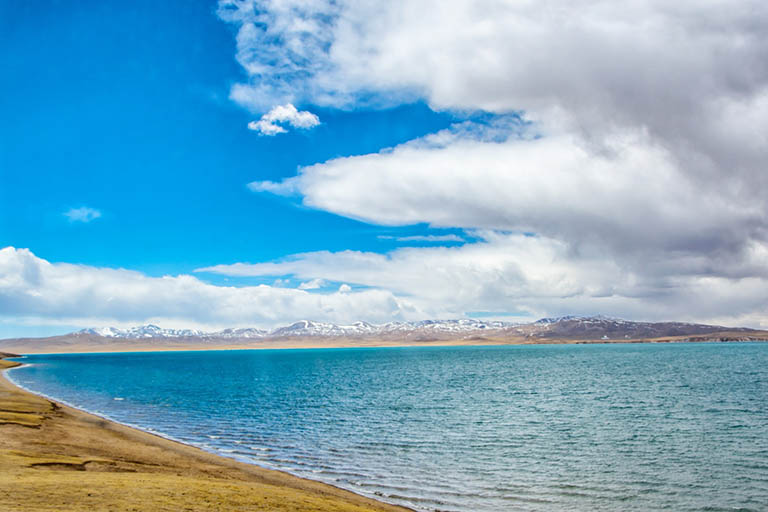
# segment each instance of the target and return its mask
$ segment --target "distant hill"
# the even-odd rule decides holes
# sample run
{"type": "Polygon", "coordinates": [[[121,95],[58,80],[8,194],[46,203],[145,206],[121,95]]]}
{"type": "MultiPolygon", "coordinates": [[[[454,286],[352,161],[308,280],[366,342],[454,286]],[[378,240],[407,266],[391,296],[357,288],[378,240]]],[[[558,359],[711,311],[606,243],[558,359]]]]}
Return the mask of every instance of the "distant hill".
{"type": "Polygon", "coordinates": [[[720,332],[741,333],[765,333],[747,328],[732,328],[720,326],[674,322],[635,322],[601,316],[585,317],[566,316],[552,319],[546,318],[524,326],[520,326],[512,329],[532,337],[548,339],[590,340],[606,339],[610,340],[633,339],[648,339],[664,337],[675,337],[708,334],[720,332]]]}
{"type": "Polygon", "coordinates": [[[394,322],[376,325],[364,322],[342,325],[306,320],[271,330],[252,328],[239,328],[210,332],[195,330],[164,329],[151,324],[127,329],[108,328],[86,329],[65,335],[45,338],[33,338],[0,340],[0,350],[26,353],[176,349],[257,348],[301,346],[365,346],[411,344],[450,344],[626,342],[654,341],[663,342],[768,340],[768,331],[678,322],[636,322],[602,316],[565,316],[554,318],[544,318],[532,323],[515,323],[466,319],[456,320],[430,320],[414,322],[394,322]]]}

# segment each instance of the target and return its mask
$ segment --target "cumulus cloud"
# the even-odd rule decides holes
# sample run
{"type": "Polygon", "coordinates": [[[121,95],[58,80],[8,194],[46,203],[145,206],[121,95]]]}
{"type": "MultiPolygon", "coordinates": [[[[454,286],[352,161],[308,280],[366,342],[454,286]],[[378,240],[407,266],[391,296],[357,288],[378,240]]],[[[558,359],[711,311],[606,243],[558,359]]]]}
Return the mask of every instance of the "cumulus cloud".
{"type": "MultiPolygon", "coordinates": [[[[768,278],[768,244],[766,240],[766,202],[745,200],[740,188],[692,178],[670,153],[642,136],[612,140],[612,151],[597,156],[567,134],[529,140],[513,136],[502,142],[463,137],[440,144],[418,140],[379,153],[337,159],[302,169],[299,175],[277,186],[293,189],[310,206],[379,224],[400,225],[424,222],[440,227],[482,228],[483,242],[455,248],[405,249],[384,256],[358,252],[318,253],[248,268],[257,274],[292,273],[303,279],[319,277],[391,289],[425,307],[431,302],[456,315],[466,311],[499,309],[545,315],[600,312],[621,317],[648,319],[684,318],[693,321],[736,319],[747,312],[753,325],[765,325],[768,300],[756,288],[768,278]]],[[[244,268],[234,266],[216,269],[225,273],[238,273],[244,268]]]]}
{"type": "Polygon", "coordinates": [[[255,191],[298,196],[306,206],[381,225],[424,224],[482,232],[482,240],[457,247],[406,248],[383,255],[351,251],[311,253],[251,266],[233,265],[208,269],[225,273],[291,273],[302,279],[323,279],[389,289],[421,306],[439,304],[444,311],[510,310],[547,313],[600,312],[633,318],[739,319],[765,325],[767,299],[761,290],[768,274],[768,172],[768,4],[759,0],[699,1],[630,0],[626,2],[465,0],[409,2],[266,0],[220,0],[219,16],[237,27],[237,58],[250,78],[232,88],[231,99],[251,109],[288,101],[342,108],[388,105],[423,99],[435,110],[490,113],[491,123],[470,122],[370,154],[338,158],[302,168],[294,177],[248,184],[255,191]]]}
{"type": "Polygon", "coordinates": [[[318,116],[308,111],[298,111],[293,104],[277,105],[267,113],[262,116],[259,121],[253,121],[248,124],[248,128],[261,134],[272,136],[281,133],[287,132],[283,125],[288,125],[295,128],[306,129],[312,128],[320,124],[318,116]]]}
{"type": "Polygon", "coordinates": [[[251,189],[278,192],[288,189],[301,195],[308,206],[379,224],[402,225],[425,222],[440,227],[478,228],[539,233],[578,246],[588,243],[601,244],[608,254],[621,253],[629,256],[650,251],[685,251],[715,257],[720,251],[737,252],[745,250],[750,243],[764,240],[768,204],[761,200],[745,201],[743,187],[724,187],[721,182],[702,181],[690,176],[669,151],[639,135],[610,139],[610,152],[596,155],[570,135],[552,135],[531,140],[515,137],[499,142],[460,137],[438,146],[418,140],[379,153],[341,158],[303,168],[299,175],[278,183],[251,183],[251,189]]]}
{"type": "Polygon", "coordinates": [[[311,279],[313,280],[306,281],[299,284],[298,289],[303,290],[309,290],[318,289],[323,287],[328,284],[322,279],[311,279]]]}
{"type": "Polygon", "coordinates": [[[83,206],[78,208],[72,208],[63,213],[64,216],[68,218],[70,222],[77,222],[88,223],[102,216],[101,211],[88,207],[83,206]]]}
{"type": "Polygon", "coordinates": [[[574,109],[601,116],[612,110],[620,122],[661,115],[669,124],[687,120],[667,117],[670,108],[696,110],[702,98],[728,97],[746,99],[763,88],[766,71],[764,31],[768,9],[760,0],[666,2],[662,0],[632,0],[618,4],[580,0],[566,2],[551,0],[509,2],[505,0],[389,1],[219,0],[219,17],[237,27],[237,59],[252,79],[232,90],[234,98],[246,104],[259,104],[264,96],[272,104],[303,99],[314,103],[341,106],[357,103],[373,93],[400,101],[414,96],[427,98],[436,108],[466,108],[490,111],[574,109]]]}
{"type": "Polygon", "coordinates": [[[482,110],[496,114],[522,110],[544,135],[555,133],[599,156],[612,151],[615,138],[643,137],[649,145],[664,151],[693,180],[733,180],[729,186],[755,202],[768,183],[763,164],[768,157],[768,43],[763,35],[768,28],[768,4],[759,0],[697,2],[693,1],[633,0],[616,4],[586,0],[567,2],[555,0],[510,2],[503,0],[406,1],[318,1],[220,0],[218,15],[238,28],[237,58],[251,78],[233,89],[232,98],[251,108],[278,99],[349,108],[368,102],[400,103],[423,97],[435,110],[482,110]]]}
{"type": "Polygon", "coordinates": [[[0,321],[44,325],[118,326],[149,322],[175,327],[218,328],[237,326],[275,327],[304,318],[341,323],[363,320],[376,323],[398,320],[461,317],[468,311],[509,311],[526,320],[553,314],[603,314],[649,320],[675,319],[768,327],[768,275],[741,276],[739,268],[768,268],[768,245],[756,246],[718,273],[705,273],[700,261],[682,256],[676,261],[657,261],[632,269],[605,260],[600,252],[577,251],[562,241],[539,236],[485,231],[470,233],[478,241],[454,247],[405,247],[383,254],[354,251],[301,253],[280,261],[249,264],[221,265],[198,270],[233,276],[292,276],[305,282],[304,290],[263,285],[237,287],[212,285],[190,275],[151,277],[136,271],[49,262],[24,249],[0,249],[0,321]],[[342,283],[336,292],[324,293],[307,291],[330,282],[342,283]]]}
{"type": "Polygon", "coordinates": [[[28,321],[38,325],[61,324],[90,326],[131,324],[153,322],[179,327],[276,326],[307,318],[347,324],[362,318],[378,322],[421,318],[426,315],[408,301],[388,291],[372,289],[355,292],[347,290],[324,294],[295,289],[273,287],[265,285],[240,287],[217,286],[206,283],[190,275],[151,277],[137,271],[48,262],[27,250],[8,247],[0,250],[0,320],[21,323],[28,321]]]}
{"type": "Polygon", "coordinates": [[[322,251],[295,255],[282,261],[248,264],[216,265],[198,271],[237,276],[264,276],[289,274],[301,279],[317,278],[389,290],[399,297],[406,297],[420,310],[429,315],[460,318],[468,311],[512,311],[524,319],[549,315],[602,313],[622,317],[652,320],[682,319],[692,321],[731,323],[747,321],[750,325],[768,326],[768,291],[763,286],[768,283],[768,272],[745,278],[739,271],[744,267],[758,268],[768,266],[768,245],[757,246],[715,272],[708,272],[703,261],[681,254],[674,260],[650,260],[634,267],[606,259],[601,249],[585,247],[577,250],[570,244],[548,237],[489,231],[471,233],[480,241],[453,247],[406,247],[383,254],[355,251],[328,252],[322,251]]]}
{"type": "MultiPolygon", "coordinates": [[[[492,123],[467,123],[372,154],[338,158],[300,169],[298,175],[276,182],[257,181],[249,185],[252,190],[300,197],[306,206],[381,225],[424,223],[437,227],[493,230],[503,233],[532,233],[562,249],[551,272],[565,283],[605,283],[599,275],[583,276],[584,256],[628,288],[602,304],[624,304],[624,316],[632,316],[638,295],[670,306],[671,297],[681,301],[681,312],[702,302],[689,300],[693,288],[720,297],[744,288],[744,296],[758,301],[750,286],[765,279],[768,236],[768,205],[763,196],[768,186],[768,55],[768,4],[755,0],[724,2],[633,0],[628,2],[460,0],[450,2],[296,1],[221,0],[219,16],[238,27],[238,59],[251,78],[233,89],[232,98],[251,108],[267,98],[282,98],[341,108],[390,104],[423,99],[435,110],[491,112],[492,123]],[[514,113],[519,122],[499,122],[514,113]]],[[[530,265],[517,265],[523,285],[534,279],[530,265]]],[[[763,311],[763,303],[736,301],[748,311],[763,311]]],[[[546,309],[535,293],[529,296],[531,306],[546,309]]],[[[316,267],[306,278],[332,274],[316,267]]],[[[497,253],[497,264],[510,260],[505,253],[497,253]]],[[[386,264],[393,276],[402,269],[386,264]]],[[[347,256],[340,252],[328,264],[347,256]]],[[[312,261],[327,261],[317,253],[312,261]]],[[[493,282],[493,274],[478,275],[493,282]]]]}

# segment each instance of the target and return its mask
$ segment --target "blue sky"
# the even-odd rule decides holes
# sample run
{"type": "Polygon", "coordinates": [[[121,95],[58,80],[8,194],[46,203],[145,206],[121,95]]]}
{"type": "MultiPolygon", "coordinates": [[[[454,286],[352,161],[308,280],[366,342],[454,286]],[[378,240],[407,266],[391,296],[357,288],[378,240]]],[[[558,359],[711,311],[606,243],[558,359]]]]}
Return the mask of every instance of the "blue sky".
{"type": "Polygon", "coordinates": [[[763,3],[746,0],[727,6],[683,2],[672,11],[664,1],[642,0],[624,8],[555,1],[531,7],[495,0],[484,6],[466,1],[408,3],[223,0],[216,2],[1,2],[0,7],[0,113],[0,336],[52,334],[82,327],[156,322],[169,327],[273,326],[305,318],[338,322],[474,317],[522,320],[561,314],[606,314],[640,320],[686,320],[768,327],[768,206],[759,191],[765,189],[768,139],[768,68],[761,28],[768,16],[763,3]],[[278,116],[277,111],[319,120],[303,127],[277,120],[285,133],[263,134],[248,126],[278,116]]]}
{"type": "Polygon", "coordinates": [[[352,249],[382,251],[396,244],[376,235],[398,233],[419,234],[425,229],[417,226],[399,230],[378,227],[295,205],[295,201],[251,193],[245,185],[253,180],[275,179],[294,174],[298,167],[344,155],[369,153],[450,125],[451,115],[433,112],[421,102],[382,110],[350,111],[318,110],[323,125],[308,132],[294,131],[278,137],[262,137],[244,128],[254,116],[227,99],[230,86],[245,75],[234,59],[234,31],[216,17],[215,2],[192,2],[179,10],[178,5],[147,2],[89,4],[53,3],[43,10],[27,2],[3,3],[3,67],[11,78],[0,83],[0,108],[8,122],[2,124],[2,207],[0,245],[33,248],[36,254],[49,260],[131,268],[155,275],[183,272],[225,261],[263,261],[302,251],[352,249]],[[84,206],[98,209],[103,216],[90,223],[69,222],[62,212],[84,206]]]}

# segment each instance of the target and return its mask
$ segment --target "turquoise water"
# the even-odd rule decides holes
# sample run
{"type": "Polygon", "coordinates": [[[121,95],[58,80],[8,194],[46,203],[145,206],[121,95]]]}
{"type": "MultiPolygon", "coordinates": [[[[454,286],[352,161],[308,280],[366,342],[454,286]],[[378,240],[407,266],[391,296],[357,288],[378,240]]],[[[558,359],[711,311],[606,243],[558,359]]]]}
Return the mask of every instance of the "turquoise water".
{"type": "Polygon", "coordinates": [[[12,371],[9,377],[26,387],[116,420],[166,435],[228,456],[339,485],[354,491],[421,510],[470,511],[536,510],[768,510],[768,344],[666,344],[284,350],[30,356],[26,366],[12,371]]]}

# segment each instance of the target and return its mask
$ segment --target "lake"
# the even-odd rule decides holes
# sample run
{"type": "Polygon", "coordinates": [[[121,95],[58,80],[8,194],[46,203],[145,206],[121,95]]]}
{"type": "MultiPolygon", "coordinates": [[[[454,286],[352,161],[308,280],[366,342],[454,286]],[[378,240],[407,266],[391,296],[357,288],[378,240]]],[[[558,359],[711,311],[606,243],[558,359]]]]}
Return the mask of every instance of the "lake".
{"type": "Polygon", "coordinates": [[[36,355],[23,359],[28,365],[11,371],[8,376],[22,386],[77,407],[220,454],[344,487],[365,495],[422,510],[474,512],[512,510],[768,510],[768,343],[704,343],[700,344],[629,344],[331,349],[36,355]]]}

